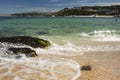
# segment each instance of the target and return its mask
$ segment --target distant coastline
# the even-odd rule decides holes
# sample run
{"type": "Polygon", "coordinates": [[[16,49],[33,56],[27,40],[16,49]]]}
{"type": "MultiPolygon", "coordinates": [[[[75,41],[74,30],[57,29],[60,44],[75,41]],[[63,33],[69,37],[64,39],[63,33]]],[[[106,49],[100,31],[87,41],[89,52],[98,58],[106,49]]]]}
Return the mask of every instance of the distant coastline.
{"type": "Polygon", "coordinates": [[[9,16],[8,17],[13,15],[9,14],[0,14],[0,17],[4,17],[7,16],[5,17],[9,16]]]}
{"type": "MultiPolygon", "coordinates": [[[[107,15],[96,15],[98,16],[90,15],[78,15],[80,16],[74,15],[76,16],[71,15],[69,16],[54,16],[57,17],[73,17],[77,18],[82,17],[93,17],[97,18],[102,17],[106,17],[113,18],[115,16],[113,15],[109,15],[111,16],[107,15]]],[[[44,16],[38,15],[34,16],[36,15],[24,16],[14,16],[10,14],[0,14],[0,17],[53,17],[51,16],[44,16]]]]}
{"type": "Polygon", "coordinates": [[[3,16],[7,16],[11,17],[9,16],[22,17],[120,17],[120,5],[112,5],[110,6],[85,6],[77,7],[69,8],[65,8],[55,12],[43,12],[39,11],[33,12],[35,11],[31,12],[24,12],[9,14],[0,14],[0,16],[5,17],[3,16]]]}
{"type": "Polygon", "coordinates": [[[53,16],[57,17],[56,16],[60,17],[59,16],[67,17],[65,16],[70,17],[72,16],[73,18],[74,16],[77,17],[93,17],[91,16],[96,17],[111,17],[115,16],[120,17],[120,5],[112,5],[110,6],[85,6],[77,7],[69,8],[65,8],[55,12],[43,12],[39,11],[33,12],[35,11],[31,12],[26,12],[14,13],[10,15],[6,14],[4,14],[0,15],[1,16],[29,16],[27,17],[32,16],[37,16],[35,17],[40,16],[41,17],[42,15],[42,17],[46,16],[50,17],[53,16]]]}

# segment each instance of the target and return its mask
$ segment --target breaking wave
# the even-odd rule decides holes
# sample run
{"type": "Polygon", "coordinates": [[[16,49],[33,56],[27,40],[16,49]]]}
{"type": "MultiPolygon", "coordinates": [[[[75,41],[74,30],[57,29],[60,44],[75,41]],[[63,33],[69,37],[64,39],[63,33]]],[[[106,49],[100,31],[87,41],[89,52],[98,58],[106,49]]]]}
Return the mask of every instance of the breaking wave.
{"type": "Polygon", "coordinates": [[[117,33],[120,33],[120,31],[112,30],[95,30],[95,31],[88,33],[81,33],[80,36],[85,37],[90,37],[92,39],[90,40],[97,41],[120,41],[120,35],[117,33]]]}

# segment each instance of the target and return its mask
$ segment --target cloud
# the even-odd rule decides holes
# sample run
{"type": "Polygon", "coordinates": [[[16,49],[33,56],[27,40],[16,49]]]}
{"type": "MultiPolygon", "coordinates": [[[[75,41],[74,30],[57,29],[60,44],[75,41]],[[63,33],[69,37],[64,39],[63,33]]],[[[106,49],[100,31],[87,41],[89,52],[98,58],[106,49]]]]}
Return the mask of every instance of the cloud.
{"type": "Polygon", "coordinates": [[[66,3],[62,3],[58,4],[60,3],[54,5],[58,6],[79,6],[77,5],[81,6],[80,5],[88,3],[90,1],[84,0],[78,0],[74,1],[70,1],[66,3]]]}
{"type": "Polygon", "coordinates": [[[62,1],[64,0],[50,0],[50,2],[57,2],[62,1]]]}
{"type": "Polygon", "coordinates": [[[90,1],[87,0],[80,0],[76,1],[76,3],[86,3],[90,1]]]}
{"type": "Polygon", "coordinates": [[[93,5],[106,6],[116,5],[120,5],[120,2],[110,2],[112,3],[108,2],[109,3],[105,2],[107,3],[90,3],[91,5],[94,4],[93,5]]]}
{"type": "Polygon", "coordinates": [[[98,2],[100,3],[97,2],[93,3],[95,2],[90,2],[86,0],[80,0],[78,1],[70,1],[67,3],[55,4],[57,6],[74,6],[72,7],[79,6],[105,6],[116,5],[120,5],[120,1],[118,2],[106,2],[102,3],[104,2],[98,2]]]}

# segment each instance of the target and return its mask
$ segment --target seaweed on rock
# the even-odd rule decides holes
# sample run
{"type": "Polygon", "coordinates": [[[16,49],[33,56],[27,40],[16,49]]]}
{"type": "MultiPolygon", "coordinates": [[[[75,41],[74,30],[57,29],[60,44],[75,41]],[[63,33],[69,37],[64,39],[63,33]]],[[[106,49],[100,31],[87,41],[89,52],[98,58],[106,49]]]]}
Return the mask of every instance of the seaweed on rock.
{"type": "Polygon", "coordinates": [[[13,37],[6,37],[0,38],[0,42],[4,42],[13,43],[20,43],[28,45],[34,48],[39,48],[37,47],[43,48],[47,47],[51,45],[49,41],[42,39],[37,38],[28,36],[17,36],[13,37]]]}

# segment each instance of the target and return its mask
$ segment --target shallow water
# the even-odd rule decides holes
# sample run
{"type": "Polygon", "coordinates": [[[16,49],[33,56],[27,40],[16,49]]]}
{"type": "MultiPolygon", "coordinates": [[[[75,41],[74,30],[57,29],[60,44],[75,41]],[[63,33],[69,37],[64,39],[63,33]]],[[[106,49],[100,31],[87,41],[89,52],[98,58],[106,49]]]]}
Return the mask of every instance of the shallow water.
{"type": "Polygon", "coordinates": [[[88,33],[100,30],[113,30],[118,31],[115,33],[120,34],[120,29],[119,24],[120,26],[120,20],[118,20],[118,22],[113,21],[116,19],[112,18],[83,18],[85,17],[77,18],[72,18],[58,17],[54,18],[46,17],[3,17],[1,18],[0,16],[0,36],[7,36],[26,35],[35,36],[39,35],[37,36],[45,35],[52,36],[67,35],[79,33],[88,33]]]}

